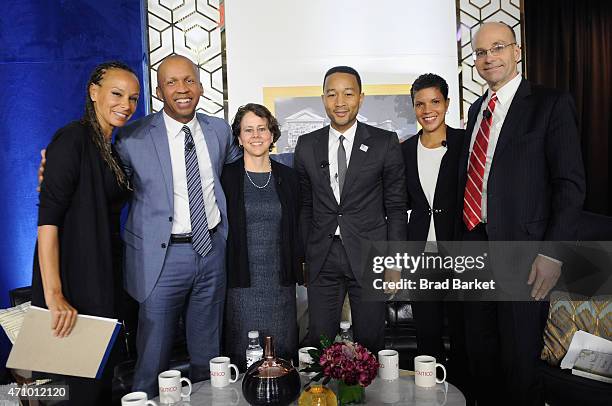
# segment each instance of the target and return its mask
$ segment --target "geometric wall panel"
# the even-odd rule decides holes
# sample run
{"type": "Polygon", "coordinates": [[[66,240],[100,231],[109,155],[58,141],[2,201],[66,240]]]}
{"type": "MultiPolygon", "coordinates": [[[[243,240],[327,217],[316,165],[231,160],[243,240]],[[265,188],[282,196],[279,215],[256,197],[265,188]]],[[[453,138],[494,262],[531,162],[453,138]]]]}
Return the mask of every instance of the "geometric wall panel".
{"type": "MultiPolygon", "coordinates": [[[[461,68],[459,81],[461,94],[463,119],[467,121],[467,113],[470,106],[487,88],[486,82],[480,77],[475,67],[472,57],[472,46],[471,42],[473,35],[483,22],[504,22],[514,29],[518,45],[522,45],[521,5],[519,0],[457,0],[458,22],[460,34],[459,47],[459,63],[461,68]]],[[[518,66],[519,73],[524,70],[524,51],[521,47],[522,56],[518,66]]]]}
{"type": "Polygon", "coordinates": [[[157,68],[164,57],[174,54],[179,54],[188,57],[198,65],[204,92],[199,101],[197,110],[223,119],[225,115],[224,102],[224,94],[225,90],[223,69],[224,51],[222,44],[222,27],[223,4],[218,0],[147,0],[147,22],[149,66],[149,80],[151,95],[150,106],[152,112],[160,111],[163,107],[163,102],[156,97],[155,91],[157,84],[157,68]]]}

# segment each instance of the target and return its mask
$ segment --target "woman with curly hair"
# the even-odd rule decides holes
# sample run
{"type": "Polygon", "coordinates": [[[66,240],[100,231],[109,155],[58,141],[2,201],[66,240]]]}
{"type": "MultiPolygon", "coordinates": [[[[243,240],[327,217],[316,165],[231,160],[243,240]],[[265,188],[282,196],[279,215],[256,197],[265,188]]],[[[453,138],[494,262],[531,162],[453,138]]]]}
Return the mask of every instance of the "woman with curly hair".
{"type": "MultiPolygon", "coordinates": [[[[57,131],[47,149],[44,176],[40,188],[38,218],[38,236],[32,282],[32,304],[50,309],[51,317],[51,328],[55,337],[69,336],[76,324],[78,313],[113,318],[117,318],[122,284],[121,265],[113,253],[120,249],[119,230],[119,216],[121,208],[127,197],[128,182],[111,144],[113,128],[124,126],[135,112],[139,95],[139,82],[133,70],[121,62],[107,62],[96,67],[88,81],[84,116],[78,121],[72,122],[57,131]]],[[[78,405],[111,404],[112,360],[107,365],[100,380],[68,376],[64,377],[70,389],[70,404],[78,405]]]]}

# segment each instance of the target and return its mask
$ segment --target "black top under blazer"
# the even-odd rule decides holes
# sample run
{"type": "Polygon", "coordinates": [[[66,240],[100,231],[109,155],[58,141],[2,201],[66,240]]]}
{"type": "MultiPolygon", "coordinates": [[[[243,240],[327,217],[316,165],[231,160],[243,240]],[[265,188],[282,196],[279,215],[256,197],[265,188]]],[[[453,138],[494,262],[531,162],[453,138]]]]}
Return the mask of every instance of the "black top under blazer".
{"type": "MultiPolygon", "coordinates": [[[[246,212],[244,198],[244,158],[224,166],[221,181],[227,200],[228,233],[227,242],[227,284],[228,288],[250,287],[250,274],[248,258],[246,212]]],[[[281,269],[280,280],[282,286],[290,286],[296,283],[303,284],[302,266],[304,259],[303,247],[298,227],[300,198],[299,193],[299,181],[296,172],[291,168],[275,161],[271,160],[272,173],[282,210],[281,219],[281,269]]]]}
{"type": "Polygon", "coordinates": [[[452,128],[447,126],[446,131],[446,152],[442,159],[438,175],[434,197],[433,208],[430,207],[421,185],[418,169],[417,152],[418,141],[422,131],[402,143],[402,152],[406,169],[406,182],[408,198],[408,208],[411,212],[408,225],[407,241],[426,241],[430,225],[431,216],[433,211],[436,236],[437,241],[449,241],[454,239],[457,204],[457,186],[458,166],[465,130],[452,128]]]}

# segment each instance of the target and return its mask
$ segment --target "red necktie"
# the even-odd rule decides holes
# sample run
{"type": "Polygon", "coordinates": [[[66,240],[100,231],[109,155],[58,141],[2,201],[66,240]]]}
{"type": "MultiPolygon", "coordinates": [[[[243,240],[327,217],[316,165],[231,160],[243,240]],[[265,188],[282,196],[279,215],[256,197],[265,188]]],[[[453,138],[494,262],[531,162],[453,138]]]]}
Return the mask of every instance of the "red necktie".
{"type": "Polygon", "coordinates": [[[463,220],[469,231],[473,229],[482,221],[482,208],[481,204],[486,160],[486,154],[489,143],[489,135],[492,122],[492,115],[497,101],[497,97],[494,92],[483,115],[480,127],[475,139],[469,161],[466,185],[464,195],[463,220]]]}

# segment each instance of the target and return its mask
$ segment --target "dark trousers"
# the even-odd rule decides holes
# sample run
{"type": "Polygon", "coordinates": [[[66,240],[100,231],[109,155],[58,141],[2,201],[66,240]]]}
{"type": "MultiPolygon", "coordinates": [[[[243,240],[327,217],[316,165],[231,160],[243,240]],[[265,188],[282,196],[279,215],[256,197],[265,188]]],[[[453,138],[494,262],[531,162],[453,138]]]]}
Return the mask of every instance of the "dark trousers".
{"type": "Polygon", "coordinates": [[[375,355],[384,347],[385,302],[362,301],[363,290],[351,269],[346,252],[342,243],[339,239],[335,239],[319,274],[308,284],[309,333],[308,340],[311,345],[318,346],[321,334],[333,340],[339,330],[342,307],[345,296],[348,292],[351,309],[353,335],[355,341],[365,346],[375,355]]]}
{"type": "MultiPolygon", "coordinates": [[[[465,317],[466,343],[471,374],[477,386],[475,394],[478,406],[487,405],[544,405],[542,380],[538,373],[538,366],[543,345],[543,333],[549,307],[549,302],[522,301],[504,302],[474,301],[465,303],[465,317]]],[[[464,231],[464,241],[488,241],[485,227],[481,224],[472,231],[464,231]]]]}
{"type": "Polygon", "coordinates": [[[471,386],[473,382],[469,371],[465,335],[464,303],[459,301],[448,302],[436,301],[414,301],[411,305],[416,326],[418,355],[430,355],[435,357],[437,361],[445,365],[447,372],[447,380],[459,388],[466,398],[468,406],[474,403],[471,386]],[[447,360],[443,339],[444,333],[444,321],[445,317],[448,323],[447,327],[450,340],[450,352],[447,360]]]}
{"type": "Polygon", "coordinates": [[[466,307],[466,341],[470,366],[474,381],[478,383],[478,389],[475,393],[478,405],[544,405],[543,386],[538,373],[538,365],[543,344],[542,336],[548,312],[548,302],[467,302],[466,307]]]}

